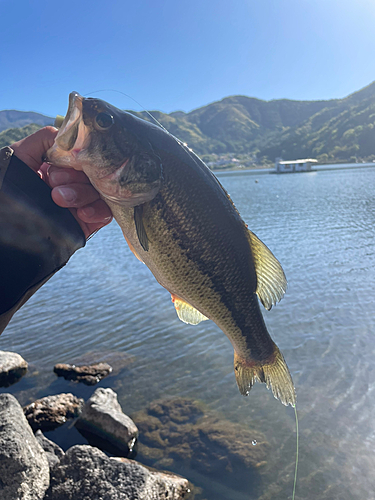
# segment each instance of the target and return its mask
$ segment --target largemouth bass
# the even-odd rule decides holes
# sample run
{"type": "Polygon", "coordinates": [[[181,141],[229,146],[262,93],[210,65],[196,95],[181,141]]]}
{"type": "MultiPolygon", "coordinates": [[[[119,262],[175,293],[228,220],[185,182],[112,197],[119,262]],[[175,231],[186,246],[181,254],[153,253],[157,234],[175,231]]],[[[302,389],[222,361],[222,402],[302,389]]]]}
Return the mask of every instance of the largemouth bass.
{"type": "Polygon", "coordinates": [[[286,280],[281,265],[266,246],[248,229],[227,193],[210,170],[187,146],[160,127],[118,109],[99,99],[85,98],[74,92],[69,95],[69,108],[52,148],[47,153],[48,161],[58,166],[83,170],[111,209],[131,249],[138,259],[146,264],[160,284],[170,292],[179,318],[186,323],[195,324],[207,319],[212,319],[228,337],[234,347],[234,369],[240,393],[247,396],[255,381],[263,382],[283,404],[295,406],[296,394],[289,371],[282,354],[269,335],[260,310],[258,298],[268,310],[282,298],[286,289],[286,280]]]}

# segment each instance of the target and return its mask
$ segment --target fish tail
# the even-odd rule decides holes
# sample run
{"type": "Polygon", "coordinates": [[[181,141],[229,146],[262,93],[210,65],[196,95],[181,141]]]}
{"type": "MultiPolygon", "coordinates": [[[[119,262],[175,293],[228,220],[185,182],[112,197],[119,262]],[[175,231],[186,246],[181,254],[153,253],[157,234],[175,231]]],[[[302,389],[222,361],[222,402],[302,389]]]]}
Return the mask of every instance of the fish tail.
{"type": "Polygon", "coordinates": [[[234,354],[234,367],[237,385],[242,395],[248,395],[250,390],[256,381],[266,383],[268,390],[270,387],[275,398],[280,400],[285,405],[290,405],[294,407],[296,403],[296,394],[293,382],[289,370],[282,354],[278,347],[274,343],[274,351],[272,355],[264,361],[256,361],[244,359],[235,351],[234,354]]]}

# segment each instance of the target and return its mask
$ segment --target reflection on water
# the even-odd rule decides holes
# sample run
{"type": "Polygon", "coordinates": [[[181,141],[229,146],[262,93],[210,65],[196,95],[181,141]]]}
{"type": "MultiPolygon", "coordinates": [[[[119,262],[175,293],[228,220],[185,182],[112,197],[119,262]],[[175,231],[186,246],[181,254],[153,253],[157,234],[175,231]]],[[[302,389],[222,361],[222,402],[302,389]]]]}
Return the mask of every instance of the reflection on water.
{"type": "MultiPolygon", "coordinates": [[[[361,170],[329,171],[286,176],[264,175],[258,177],[237,175],[220,178],[251,229],[271,248],[283,265],[289,284],[287,294],[280,304],[265,316],[268,328],[284,354],[296,385],[300,426],[300,463],[297,498],[320,499],[374,499],[375,483],[375,362],[375,268],[374,235],[375,205],[374,196],[375,168],[361,170]]],[[[232,347],[224,334],[210,321],[195,327],[183,324],[177,319],[168,293],[157,284],[147,268],[133,257],[126,245],[117,226],[113,223],[88,242],[86,249],[80,250],[67,266],[33,297],[0,338],[0,349],[18,351],[31,365],[29,376],[10,389],[24,404],[35,396],[71,391],[86,399],[94,389],[58,380],[51,371],[56,362],[68,362],[88,351],[121,351],[134,356],[134,361],[117,375],[103,380],[99,385],[114,388],[126,413],[131,414],[164,395],[198,398],[231,421],[257,428],[265,434],[272,448],[261,476],[261,500],[291,497],[295,452],[295,426],[293,409],[282,406],[263,385],[257,384],[247,398],[240,396],[234,379],[232,347]]],[[[221,488],[203,477],[196,480],[205,488],[203,497],[208,500],[249,498],[240,487],[225,485],[221,488]]]]}

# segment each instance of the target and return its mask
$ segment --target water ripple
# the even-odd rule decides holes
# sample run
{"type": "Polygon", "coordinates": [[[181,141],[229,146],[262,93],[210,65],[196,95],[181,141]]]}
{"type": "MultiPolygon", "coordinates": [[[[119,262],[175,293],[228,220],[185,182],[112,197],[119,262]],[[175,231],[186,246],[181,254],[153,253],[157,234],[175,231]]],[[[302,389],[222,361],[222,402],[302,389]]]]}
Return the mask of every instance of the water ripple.
{"type": "MultiPolygon", "coordinates": [[[[262,175],[256,185],[252,176],[236,176],[220,178],[251,229],[272,249],[284,266],[289,285],[285,299],[264,317],[270,331],[286,357],[297,388],[301,438],[299,498],[334,498],[324,491],[341,492],[336,498],[355,500],[369,497],[365,492],[374,491],[375,399],[375,266],[374,237],[375,203],[374,192],[375,168],[359,171],[332,171],[286,176],[262,175]]],[[[294,454],[294,417],[291,409],[281,406],[263,386],[256,385],[247,399],[239,395],[232,370],[233,352],[229,341],[213,323],[205,322],[195,328],[178,322],[169,294],[158,285],[146,267],[136,260],[127,247],[117,226],[112,224],[103,230],[29,301],[0,338],[0,349],[17,351],[43,372],[50,371],[55,363],[69,360],[91,350],[111,350],[131,353],[135,358],[125,378],[114,380],[121,402],[129,413],[164,395],[197,397],[233,421],[256,426],[265,433],[272,447],[263,479],[263,491],[279,491],[272,498],[285,498],[291,488],[292,481],[284,487],[286,472],[291,470],[294,454]]]]}

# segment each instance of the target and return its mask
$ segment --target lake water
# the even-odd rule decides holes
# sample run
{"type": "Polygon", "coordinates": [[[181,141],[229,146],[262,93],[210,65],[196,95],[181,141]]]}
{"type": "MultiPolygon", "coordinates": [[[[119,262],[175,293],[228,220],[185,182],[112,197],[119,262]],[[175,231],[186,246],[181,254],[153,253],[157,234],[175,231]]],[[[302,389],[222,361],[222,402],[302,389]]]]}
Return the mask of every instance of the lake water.
{"type": "MultiPolygon", "coordinates": [[[[375,213],[375,167],[367,169],[323,171],[291,175],[240,175],[219,177],[248,225],[272,250],[283,265],[289,284],[285,297],[272,311],[263,313],[269,330],[285,356],[296,386],[300,433],[300,457],[296,499],[354,500],[375,498],[375,213]]],[[[68,362],[90,351],[129,353],[135,359],[120,376],[104,379],[99,385],[115,389],[125,412],[129,414],[166,395],[198,398],[225,418],[262,430],[271,446],[267,462],[262,472],[260,493],[262,500],[291,498],[295,455],[295,429],[294,410],[281,405],[262,384],[257,384],[246,399],[239,394],[233,374],[233,350],[225,335],[209,320],[194,327],[183,324],[177,318],[168,293],[158,285],[146,267],[136,260],[129,250],[117,225],[113,223],[101,231],[55,276],[26,305],[0,337],[0,349],[19,352],[30,364],[29,374],[9,389],[24,405],[37,397],[60,392],[73,392],[86,398],[96,389],[57,379],[52,372],[55,363],[68,362]]],[[[201,478],[202,498],[209,500],[239,500],[255,497],[239,487],[217,488],[212,479],[201,478]]]]}

